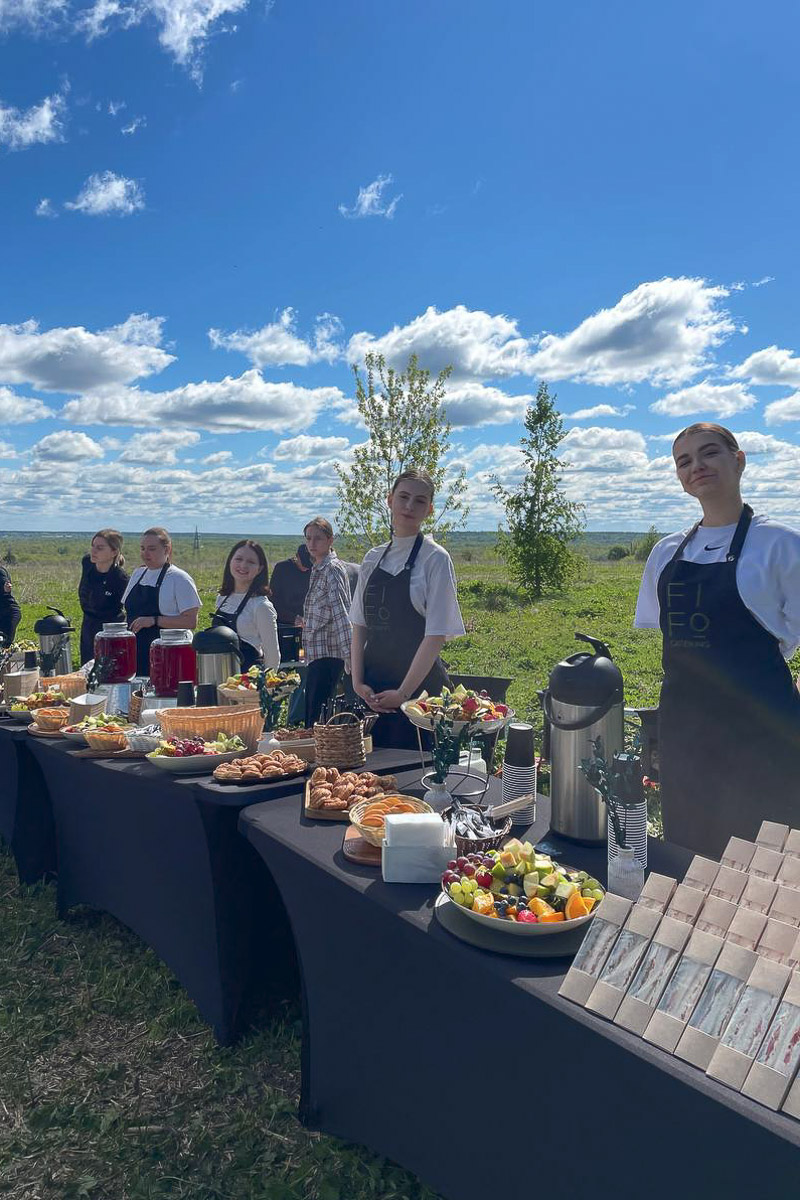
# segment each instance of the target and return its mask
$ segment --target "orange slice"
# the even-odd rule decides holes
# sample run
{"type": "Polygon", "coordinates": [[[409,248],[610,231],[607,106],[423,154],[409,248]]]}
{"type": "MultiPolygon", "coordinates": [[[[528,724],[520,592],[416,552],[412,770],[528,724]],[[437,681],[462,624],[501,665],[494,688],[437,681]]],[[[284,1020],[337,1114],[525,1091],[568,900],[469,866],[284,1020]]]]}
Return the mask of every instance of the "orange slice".
{"type": "Polygon", "coordinates": [[[587,907],[587,911],[590,912],[598,901],[592,897],[583,897],[583,902],[587,907]]]}
{"type": "Polygon", "coordinates": [[[542,922],[546,922],[550,923],[557,922],[563,922],[565,919],[564,913],[560,912],[552,912],[547,914],[542,915],[539,919],[542,922]]]}
{"type": "Polygon", "coordinates": [[[589,911],[584,898],[578,892],[574,892],[567,901],[565,908],[565,919],[572,920],[586,915],[589,911]]]}
{"type": "Polygon", "coordinates": [[[543,899],[539,897],[534,897],[529,900],[528,905],[529,910],[533,912],[538,917],[542,917],[548,914],[552,914],[555,910],[543,899]]]}

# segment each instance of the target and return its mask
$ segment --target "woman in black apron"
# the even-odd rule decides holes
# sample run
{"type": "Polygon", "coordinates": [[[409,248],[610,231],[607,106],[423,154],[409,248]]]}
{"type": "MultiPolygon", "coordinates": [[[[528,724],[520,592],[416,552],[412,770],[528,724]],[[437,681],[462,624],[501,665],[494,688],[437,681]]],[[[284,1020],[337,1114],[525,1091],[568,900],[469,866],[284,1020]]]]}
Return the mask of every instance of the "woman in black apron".
{"type": "MultiPolygon", "coordinates": [[[[683,431],[672,446],[683,489],[700,500],[705,516],[680,542],[658,575],[659,623],[663,637],[663,680],[659,710],[659,770],[665,838],[717,859],[732,835],[753,840],[764,819],[795,826],[800,824],[800,697],[776,636],[764,626],[742,600],[737,576],[744,547],[752,555],[766,544],[762,524],[753,527],[753,509],[742,503],[739,482],[745,460],[732,435],[721,427],[704,424],[683,431]],[[721,555],[721,561],[692,561],[686,550],[699,535],[704,553],[721,555]]],[[[773,542],[782,535],[782,527],[773,525],[766,533],[773,542]]],[[[786,544],[793,548],[797,534],[785,529],[786,544]]]]}
{"type": "Polygon", "coordinates": [[[353,688],[373,710],[382,714],[373,731],[374,745],[412,748],[417,745],[416,730],[399,709],[401,704],[424,690],[434,696],[451,683],[438,653],[447,638],[464,632],[458,611],[451,563],[442,548],[435,547],[437,554],[445,556],[450,570],[441,574],[442,587],[451,589],[450,626],[444,634],[427,635],[427,619],[413,604],[411,590],[415,571],[422,571],[418,559],[425,542],[420,527],[432,511],[433,484],[426,472],[411,470],[400,475],[388,497],[394,537],[414,539],[404,565],[397,575],[389,572],[382,566],[395,541],[383,550],[374,566],[364,561],[353,617],[352,676],[353,688]]]}
{"type": "Polygon", "coordinates": [[[172,545],[168,532],[161,527],[151,527],[142,535],[141,544],[142,569],[133,575],[123,599],[129,626],[136,636],[137,648],[137,676],[148,677],[150,668],[149,657],[150,647],[162,628],[183,629],[194,629],[201,602],[194,583],[188,574],[173,566],[171,561],[172,545]],[[166,603],[162,591],[166,578],[169,579],[166,603]],[[157,572],[156,578],[144,583],[148,572],[157,572]]]}
{"type": "Polygon", "coordinates": [[[239,637],[242,656],[242,671],[247,671],[252,665],[278,667],[280,660],[277,632],[277,619],[274,608],[268,599],[268,563],[263,548],[255,541],[246,538],[234,545],[227,558],[215,611],[211,618],[211,625],[231,628],[239,637]],[[251,599],[256,601],[244,612],[251,599]]]}
{"type": "Polygon", "coordinates": [[[102,529],[92,537],[90,553],[82,558],[82,572],[78,590],[80,604],[83,615],[80,636],[80,660],[82,664],[94,658],[94,638],[105,622],[120,622],[125,620],[122,599],[129,580],[128,574],[123,570],[124,562],[122,551],[123,537],[116,529],[102,529]]]}

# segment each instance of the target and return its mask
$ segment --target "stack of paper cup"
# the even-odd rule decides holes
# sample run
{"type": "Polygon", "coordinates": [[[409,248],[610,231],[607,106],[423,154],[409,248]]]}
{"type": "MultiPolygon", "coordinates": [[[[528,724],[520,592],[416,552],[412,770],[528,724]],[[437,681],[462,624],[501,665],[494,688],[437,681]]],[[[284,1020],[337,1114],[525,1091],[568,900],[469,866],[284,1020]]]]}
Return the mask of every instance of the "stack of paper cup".
{"type": "MultiPolygon", "coordinates": [[[[511,722],[507,728],[506,752],[502,772],[502,802],[507,802],[527,793],[536,794],[536,769],[533,725],[521,722],[511,722]]],[[[535,819],[535,801],[510,815],[514,825],[529,826],[535,819]]]]}

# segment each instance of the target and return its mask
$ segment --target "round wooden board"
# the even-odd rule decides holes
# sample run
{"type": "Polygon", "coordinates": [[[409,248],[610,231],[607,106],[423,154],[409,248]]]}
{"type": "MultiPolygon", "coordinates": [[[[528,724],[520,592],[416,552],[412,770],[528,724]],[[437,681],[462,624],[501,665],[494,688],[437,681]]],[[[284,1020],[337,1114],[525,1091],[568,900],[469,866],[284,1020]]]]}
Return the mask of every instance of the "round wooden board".
{"type": "Polygon", "coordinates": [[[343,841],[343,855],[351,861],[364,865],[380,867],[382,862],[382,850],[368,842],[358,831],[354,826],[350,825],[345,833],[343,841]]]}
{"type": "Polygon", "coordinates": [[[62,738],[63,735],[60,730],[43,730],[38,728],[31,724],[28,728],[28,733],[33,736],[47,738],[62,738]]]}

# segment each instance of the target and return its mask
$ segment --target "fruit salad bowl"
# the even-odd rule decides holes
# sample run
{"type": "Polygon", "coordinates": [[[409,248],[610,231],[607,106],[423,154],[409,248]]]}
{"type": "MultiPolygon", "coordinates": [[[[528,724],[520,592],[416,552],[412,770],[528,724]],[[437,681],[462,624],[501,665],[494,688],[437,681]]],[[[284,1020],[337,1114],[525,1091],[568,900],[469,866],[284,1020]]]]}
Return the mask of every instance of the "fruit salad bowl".
{"type": "Polygon", "coordinates": [[[244,752],[240,749],[216,754],[203,754],[178,757],[159,756],[151,753],[146,756],[149,763],[160,770],[175,774],[209,774],[222,763],[230,762],[244,752]]]}
{"type": "Polygon", "coordinates": [[[504,704],[493,702],[487,695],[468,690],[459,685],[454,691],[444,689],[440,696],[431,697],[425,692],[401,705],[401,709],[412,724],[423,730],[432,731],[437,722],[445,718],[452,722],[452,731],[457,734],[467,726],[474,726],[476,734],[499,732],[515,715],[514,711],[504,704]]]}

